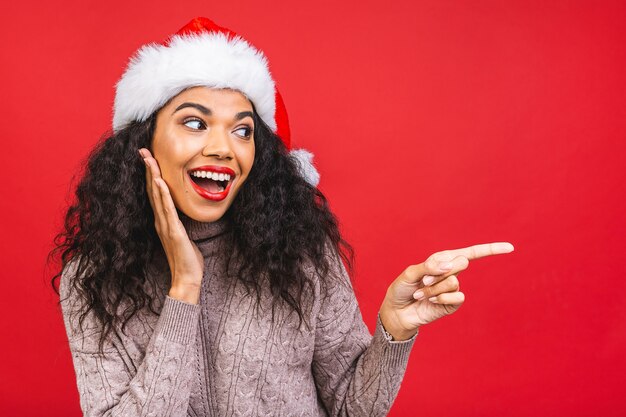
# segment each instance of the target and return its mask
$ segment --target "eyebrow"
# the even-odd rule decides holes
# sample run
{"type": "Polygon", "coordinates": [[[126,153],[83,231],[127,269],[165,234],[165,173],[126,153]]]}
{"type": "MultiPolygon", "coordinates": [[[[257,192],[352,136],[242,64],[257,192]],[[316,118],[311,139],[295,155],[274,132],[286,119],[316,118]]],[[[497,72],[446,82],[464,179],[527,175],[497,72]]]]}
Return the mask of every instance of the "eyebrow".
{"type": "MultiPolygon", "coordinates": [[[[171,115],[184,108],[190,107],[194,108],[198,110],[205,115],[208,116],[212,115],[212,111],[208,108],[200,104],[191,102],[185,102],[178,106],[171,115]]],[[[233,120],[240,120],[246,117],[253,117],[253,112],[249,111],[244,111],[236,114],[233,120]]]]}

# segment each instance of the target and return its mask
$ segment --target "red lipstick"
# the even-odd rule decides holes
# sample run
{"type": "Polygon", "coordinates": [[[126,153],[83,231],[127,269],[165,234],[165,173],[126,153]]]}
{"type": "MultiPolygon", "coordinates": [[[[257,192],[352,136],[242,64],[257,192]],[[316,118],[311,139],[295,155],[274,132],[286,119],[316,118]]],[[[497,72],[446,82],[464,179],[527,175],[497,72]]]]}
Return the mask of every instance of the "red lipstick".
{"type": "Polygon", "coordinates": [[[197,193],[202,197],[208,200],[213,201],[219,201],[224,200],[227,196],[236,176],[235,172],[231,169],[227,167],[219,166],[208,165],[194,168],[188,171],[189,180],[192,186],[197,193]],[[228,174],[231,178],[226,187],[223,191],[214,193],[210,192],[197,184],[191,177],[190,173],[198,171],[205,171],[228,174]]]}
{"type": "Polygon", "coordinates": [[[235,176],[235,172],[230,168],[223,166],[206,165],[204,166],[196,167],[189,170],[189,172],[202,171],[209,171],[219,173],[230,174],[231,178],[235,176]]]}

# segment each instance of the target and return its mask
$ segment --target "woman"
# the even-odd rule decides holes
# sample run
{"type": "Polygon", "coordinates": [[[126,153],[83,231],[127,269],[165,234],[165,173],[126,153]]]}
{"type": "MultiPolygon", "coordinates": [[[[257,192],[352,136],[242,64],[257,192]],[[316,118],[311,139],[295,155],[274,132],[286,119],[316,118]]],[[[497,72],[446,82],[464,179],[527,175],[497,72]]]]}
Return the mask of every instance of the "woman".
{"type": "Polygon", "coordinates": [[[286,112],[261,52],[233,33],[204,18],[196,18],[163,45],[146,45],[138,52],[117,86],[112,134],[93,151],[76,192],[77,201],[66,214],[65,232],[56,239],[63,263],[59,288],[63,316],[75,367],[82,411],[89,416],[328,415],[385,416],[396,397],[419,327],[457,310],[464,301],[457,277],[473,258],[512,251],[509,243],[496,243],[436,253],[422,263],[410,266],[390,285],[379,312],[374,336],[365,327],[343,260],[352,271],[353,249],[342,238],[324,195],[316,187],[318,176],[306,151],[290,149],[286,112]]]}

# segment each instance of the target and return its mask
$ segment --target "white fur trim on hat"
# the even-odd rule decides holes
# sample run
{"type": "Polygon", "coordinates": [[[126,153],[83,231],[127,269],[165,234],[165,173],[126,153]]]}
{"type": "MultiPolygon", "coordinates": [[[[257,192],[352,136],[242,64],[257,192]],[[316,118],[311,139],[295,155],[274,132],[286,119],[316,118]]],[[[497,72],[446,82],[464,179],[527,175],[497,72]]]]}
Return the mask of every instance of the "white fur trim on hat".
{"type": "Polygon", "coordinates": [[[171,38],[169,45],[149,44],[142,46],[131,59],[126,71],[116,85],[116,92],[114,104],[113,129],[117,131],[133,121],[144,121],[156,110],[160,108],[169,100],[188,87],[197,86],[206,86],[218,88],[230,88],[242,92],[254,105],[258,114],[269,127],[275,132],[277,128],[275,117],[275,84],[269,71],[268,62],[263,53],[238,36],[230,38],[225,34],[218,32],[206,32],[201,34],[175,35],[171,38]]]}
{"type": "Polygon", "coordinates": [[[312,162],[313,157],[312,153],[304,149],[294,149],[290,151],[290,155],[298,164],[301,176],[310,184],[315,187],[319,184],[320,176],[319,172],[316,169],[312,162]]]}

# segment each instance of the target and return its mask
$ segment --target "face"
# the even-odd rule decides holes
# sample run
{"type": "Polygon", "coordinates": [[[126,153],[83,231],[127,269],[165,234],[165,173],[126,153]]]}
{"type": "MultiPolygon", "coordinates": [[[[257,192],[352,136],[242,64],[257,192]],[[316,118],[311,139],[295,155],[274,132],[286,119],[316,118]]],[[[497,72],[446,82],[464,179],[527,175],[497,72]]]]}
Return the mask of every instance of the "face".
{"type": "Polygon", "coordinates": [[[248,177],[253,164],[255,154],[253,110],[252,105],[246,97],[238,91],[227,89],[214,89],[207,87],[193,87],[182,92],[157,112],[156,126],[152,142],[152,152],[159,165],[162,177],[169,189],[176,207],[192,219],[204,222],[212,222],[221,218],[233,202],[237,194],[248,177]]]}

